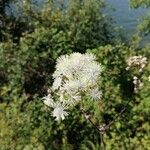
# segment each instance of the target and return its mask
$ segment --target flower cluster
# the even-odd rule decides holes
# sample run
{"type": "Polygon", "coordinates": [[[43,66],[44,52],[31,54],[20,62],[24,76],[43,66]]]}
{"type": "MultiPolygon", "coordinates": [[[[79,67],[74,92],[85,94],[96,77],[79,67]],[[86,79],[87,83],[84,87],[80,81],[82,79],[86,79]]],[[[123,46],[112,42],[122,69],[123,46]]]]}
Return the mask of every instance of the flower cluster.
{"type": "Polygon", "coordinates": [[[128,70],[132,67],[139,67],[139,72],[142,72],[148,62],[147,59],[147,57],[144,57],[140,55],[141,56],[136,56],[130,57],[127,61],[127,65],[128,65],[126,69],[127,70],[128,70]]]}
{"type": "MultiPolygon", "coordinates": [[[[134,56],[130,57],[127,61],[127,65],[126,70],[128,70],[133,67],[138,69],[138,72],[141,73],[143,72],[143,70],[146,66],[148,62],[147,59],[147,57],[144,57],[140,55],[141,56],[134,56]]],[[[141,80],[140,81],[140,77],[134,76],[133,79],[134,88],[134,92],[137,93],[139,88],[143,86],[143,84],[141,80]]]]}
{"type": "Polygon", "coordinates": [[[60,56],[57,60],[56,65],[56,69],[53,75],[53,77],[54,81],[49,93],[48,96],[44,97],[43,99],[45,104],[50,107],[53,108],[52,115],[52,116],[56,118],[56,120],[63,120],[68,114],[67,110],[72,107],[78,104],[82,101],[82,96],[88,96],[93,100],[100,100],[103,93],[99,90],[98,85],[99,78],[102,71],[102,68],[100,64],[96,62],[96,59],[94,55],[89,53],[84,54],[76,53],[71,53],[73,54],[60,56]]]}
{"type": "Polygon", "coordinates": [[[137,93],[139,88],[143,86],[143,84],[140,79],[136,76],[134,76],[133,79],[134,88],[134,92],[137,93]]]}

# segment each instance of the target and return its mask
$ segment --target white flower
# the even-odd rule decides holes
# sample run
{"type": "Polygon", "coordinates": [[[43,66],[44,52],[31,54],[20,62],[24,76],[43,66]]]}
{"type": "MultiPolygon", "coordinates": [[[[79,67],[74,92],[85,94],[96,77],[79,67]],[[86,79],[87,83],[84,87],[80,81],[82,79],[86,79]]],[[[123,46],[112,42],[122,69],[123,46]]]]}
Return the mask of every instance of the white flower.
{"type": "Polygon", "coordinates": [[[96,57],[92,54],[88,53],[84,54],[76,53],[75,53],[68,55],[64,55],[58,58],[56,68],[56,70],[53,75],[54,78],[53,89],[57,89],[61,86],[60,90],[72,95],[72,93],[75,93],[88,91],[89,88],[95,86],[97,83],[99,79],[99,77],[102,71],[102,68],[100,64],[99,64],[95,61],[96,57]]]}
{"type": "Polygon", "coordinates": [[[74,93],[84,89],[85,87],[84,83],[82,81],[78,80],[75,79],[75,80],[66,81],[66,82],[63,87],[63,91],[64,90],[69,93],[73,93],[72,92],[74,93]]]}
{"type": "Polygon", "coordinates": [[[72,93],[74,94],[70,94],[69,97],[68,101],[67,102],[70,106],[74,106],[80,102],[81,100],[81,95],[78,93],[72,93]]]}
{"type": "Polygon", "coordinates": [[[133,80],[133,84],[137,85],[138,81],[139,80],[133,80]]]}
{"type": "Polygon", "coordinates": [[[131,67],[126,67],[126,70],[129,70],[130,68],[131,67]]]}
{"type": "Polygon", "coordinates": [[[64,120],[65,118],[66,115],[67,117],[68,113],[68,112],[64,110],[67,109],[63,106],[61,105],[57,105],[53,108],[55,109],[52,111],[52,116],[56,118],[54,119],[58,121],[60,120],[64,120]]]}
{"type": "Polygon", "coordinates": [[[54,102],[50,94],[49,95],[42,98],[45,105],[49,106],[49,107],[53,108],[52,115],[52,116],[57,118],[54,120],[63,120],[65,117],[66,116],[69,114],[64,110],[68,108],[64,106],[66,105],[64,105],[59,102],[54,102]]]}
{"type": "Polygon", "coordinates": [[[100,66],[98,66],[94,64],[90,65],[92,66],[88,66],[91,68],[89,69],[85,72],[84,78],[85,76],[86,81],[88,81],[88,84],[93,85],[94,83],[95,85],[98,80],[99,76],[101,72],[100,66]]]}
{"type": "Polygon", "coordinates": [[[127,61],[127,65],[128,65],[126,68],[126,70],[129,70],[131,66],[132,67],[140,67],[139,70],[139,72],[142,72],[144,68],[145,68],[147,63],[148,63],[147,58],[148,57],[144,57],[140,55],[138,56],[134,56],[130,57],[127,61]]]}
{"type": "Polygon", "coordinates": [[[73,96],[72,94],[72,99],[75,101],[80,101],[81,100],[81,96],[78,94],[74,94],[73,96]]]}
{"type": "Polygon", "coordinates": [[[58,89],[61,85],[62,81],[62,78],[59,77],[55,79],[53,83],[52,88],[54,90],[58,89]]]}
{"type": "Polygon", "coordinates": [[[83,55],[81,53],[75,52],[76,53],[72,53],[70,56],[70,59],[73,60],[79,60],[83,59],[83,55]],[[77,58],[79,59],[76,59],[77,58]]]}
{"type": "Polygon", "coordinates": [[[42,98],[45,105],[50,106],[48,107],[53,107],[54,103],[53,99],[52,98],[51,94],[47,94],[49,95],[42,98]]]}
{"type": "Polygon", "coordinates": [[[87,95],[89,91],[90,91],[90,95],[92,99],[96,99],[96,100],[101,98],[102,92],[97,89],[99,88],[96,88],[92,90],[90,90],[93,87],[97,87],[99,80],[100,75],[103,69],[101,65],[100,64],[96,62],[96,57],[92,54],[88,53],[84,54],[76,53],[72,53],[74,54],[60,56],[57,60],[56,63],[56,69],[54,73],[53,72],[53,77],[54,81],[51,89],[53,93],[53,97],[55,100],[54,102],[50,94],[49,96],[43,98],[46,105],[52,107],[53,109],[52,116],[56,118],[56,120],[62,120],[69,114],[65,111],[66,109],[66,104],[68,108],[69,108],[73,107],[81,102],[82,98],[83,95],[87,95]]]}
{"type": "Polygon", "coordinates": [[[95,55],[94,55],[90,53],[86,53],[85,56],[85,61],[91,62],[96,60],[96,59],[95,55]]]}
{"type": "Polygon", "coordinates": [[[58,58],[56,67],[56,71],[54,72],[53,77],[56,78],[61,75],[64,76],[69,79],[73,77],[78,77],[76,76],[83,74],[81,75],[85,74],[85,70],[86,68],[88,72],[90,70],[92,69],[99,68],[98,70],[98,72],[101,67],[101,66],[94,61],[95,60],[95,56],[92,54],[86,54],[74,53],[70,55],[64,55],[58,58]]]}
{"type": "Polygon", "coordinates": [[[95,89],[91,89],[89,95],[92,99],[93,100],[100,100],[102,96],[102,91],[98,91],[100,90],[97,88],[93,88],[95,89]]]}
{"type": "Polygon", "coordinates": [[[134,76],[133,79],[134,80],[138,80],[138,77],[134,76]]]}

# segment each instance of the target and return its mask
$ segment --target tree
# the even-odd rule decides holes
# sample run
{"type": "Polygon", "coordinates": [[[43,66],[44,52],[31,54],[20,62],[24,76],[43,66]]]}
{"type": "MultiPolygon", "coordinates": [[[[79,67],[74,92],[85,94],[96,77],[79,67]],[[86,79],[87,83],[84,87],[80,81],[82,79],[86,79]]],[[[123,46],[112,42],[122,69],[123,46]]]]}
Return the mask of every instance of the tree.
{"type": "MultiPolygon", "coordinates": [[[[148,35],[150,32],[150,13],[148,13],[147,16],[146,15],[143,19],[143,21],[140,25],[139,23],[138,29],[139,27],[139,34],[148,35]]],[[[142,0],[138,1],[134,0],[130,0],[131,6],[131,7],[136,9],[137,8],[141,7],[148,8],[150,7],[150,0],[142,0]]]]}

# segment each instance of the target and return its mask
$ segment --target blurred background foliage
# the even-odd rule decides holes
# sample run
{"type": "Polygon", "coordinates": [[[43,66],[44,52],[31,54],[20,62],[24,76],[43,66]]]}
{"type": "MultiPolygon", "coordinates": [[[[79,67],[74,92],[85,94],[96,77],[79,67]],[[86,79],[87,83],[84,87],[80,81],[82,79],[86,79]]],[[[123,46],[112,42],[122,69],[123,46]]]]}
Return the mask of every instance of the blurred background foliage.
{"type": "Polygon", "coordinates": [[[143,17],[143,19],[139,25],[138,26],[138,33],[139,35],[137,36],[142,36],[142,37],[146,36],[150,34],[150,8],[149,10],[150,6],[150,0],[140,0],[138,1],[134,0],[130,0],[131,8],[136,8],[134,9],[141,7],[148,8],[148,10],[147,15],[143,17]]]}
{"type": "MultiPolygon", "coordinates": [[[[118,118],[104,136],[107,149],[117,149],[150,150],[150,116],[150,86],[147,78],[150,74],[150,64],[146,68],[142,80],[144,85],[136,96],[133,92],[133,85],[132,81],[133,73],[125,70],[126,66],[126,61],[129,56],[141,54],[150,59],[150,45],[145,45],[141,48],[137,39],[141,39],[141,32],[149,34],[150,27],[149,24],[149,19],[144,19],[143,23],[139,25],[139,30],[136,38],[129,42],[122,35],[120,36],[117,31],[110,18],[103,13],[104,7],[107,7],[103,0],[71,0],[66,2],[65,0],[48,0],[38,5],[36,1],[26,0],[21,1],[17,0],[2,0],[0,3],[0,91],[0,150],[52,150],[91,149],[96,150],[100,149],[101,140],[97,132],[90,123],[86,121],[83,115],[75,108],[66,120],[59,123],[55,122],[50,116],[50,112],[42,102],[40,98],[47,94],[47,90],[52,82],[52,74],[55,68],[55,61],[60,55],[75,52],[92,52],[97,56],[97,60],[104,66],[104,71],[101,78],[102,85],[103,97],[98,106],[94,106],[95,123],[103,123],[108,124],[123,108],[129,100],[132,100],[128,107],[126,112],[119,118],[118,118]]],[[[142,6],[149,7],[149,0],[145,0],[139,2],[131,0],[131,5],[136,8],[142,6]]]]}

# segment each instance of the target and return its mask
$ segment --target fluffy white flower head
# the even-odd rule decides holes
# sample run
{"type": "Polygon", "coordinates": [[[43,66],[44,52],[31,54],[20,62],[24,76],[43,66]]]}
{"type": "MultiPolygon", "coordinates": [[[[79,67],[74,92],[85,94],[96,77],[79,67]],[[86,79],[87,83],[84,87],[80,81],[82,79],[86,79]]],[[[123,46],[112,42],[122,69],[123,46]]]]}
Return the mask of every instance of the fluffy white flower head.
{"type": "Polygon", "coordinates": [[[56,69],[54,73],[53,72],[53,77],[54,81],[51,89],[52,91],[55,95],[56,100],[52,100],[53,98],[49,96],[43,98],[46,105],[52,108],[53,108],[52,116],[56,118],[56,120],[63,120],[68,114],[66,111],[67,108],[65,106],[73,107],[74,106],[81,102],[83,93],[86,95],[90,96],[92,100],[96,99],[97,100],[101,98],[102,93],[98,89],[98,84],[102,70],[102,66],[97,62],[96,63],[96,58],[93,54],[89,53],[83,54],[77,53],[73,53],[69,55],[64,55],[59,57],[56,62],[56,69]]]}
{"type": "Polygon", "coordinates": [[[54,107],[54,110],[52,112],[52,116],[56,118],[54,119],[58,121],[60,120],[64,120],[66,118],[64,117],[68,115],[68,113],[69,112],[65,111],[65,107],[61,105],[56,105],[58,106],[54,107]]]}
{"type": "Polygon", "coordinates": [[[147,59],[148,58],[140,55],[138,56],[134,56],[130,57],[127,61],[127,65],[128,65],[126,69],[127,70],[128,70],[132,67],[139,67],[139,72],[142,72],[144,68],[145,68],[147,63],[148,63],[147,59]]]}
{"type": "Polygon", "coordinates": [[[92,99],[93,100],[100,100],[102,96],[102,91],[98,91],[100,90],[97,88],[93,88],[95,89],[90,90],[90,95],[89,95],[92,99]]]}
{"type": "Polygon", "coordinates": [[[45,105],[50,106],[48,107],[53,107],[54,103],[53,99],[52,98],[51,94],[48,94],[48,95],[42,98],[45,105]]]}
{"type": "MultiPolygon", "coordinates": [[[[102,71],[102,67],[96,62],[95,57],[93,54],[85,54],[75,53],[68,55],[64,55],[58,58],[56,68],[56,70],[53,75],[55,85],[52,86],[56,88],[56,83],[55,83],[58,79],[57,86],[58,88],[62,87],[62,90],[64,86],[65,88],[65,84],[73,83],[74,81],[79,83],[81,85],[86,85],[93,86],[92,84],[96,84],[95,83],[98,79],[102,71]],[[61,79],[61,83],[59,82],[61,79]]],[[[87,88],[86,86],[84,87],[87,88]]]]}

